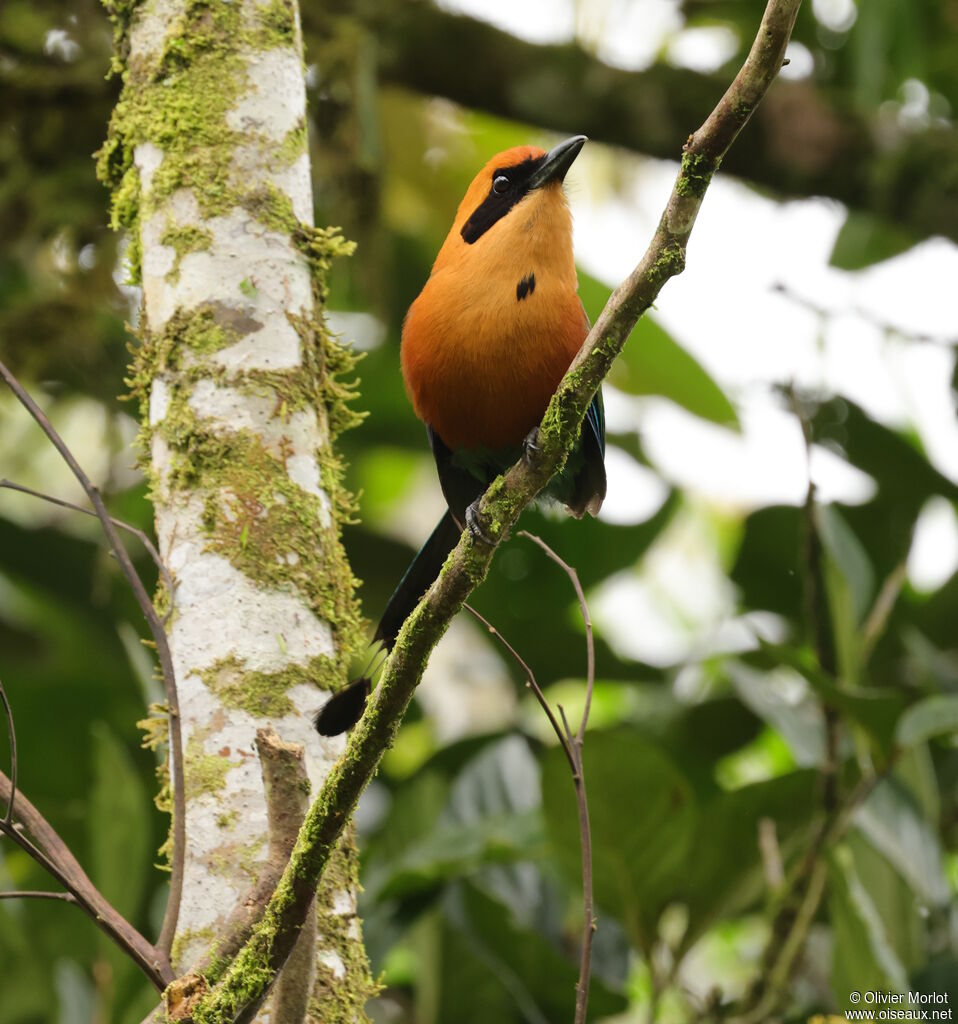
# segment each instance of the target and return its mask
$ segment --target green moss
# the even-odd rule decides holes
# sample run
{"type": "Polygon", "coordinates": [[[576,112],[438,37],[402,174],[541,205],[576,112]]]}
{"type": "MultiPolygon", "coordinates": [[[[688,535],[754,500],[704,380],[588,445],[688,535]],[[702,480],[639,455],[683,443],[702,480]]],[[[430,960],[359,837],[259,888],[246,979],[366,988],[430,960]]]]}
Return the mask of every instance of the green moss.
{"type": "Polygon", "coordinates": [[[243,206],[256,220],[278,233],[290,236],[297,230],[299,222],[295,215],[290,197],[283,191],[270,182],[249,191],[241,200],[243,206]]]}
{"type": "Polygon", "coordinates": [[[263,49],[293,45],[296,40],[296,23],[294,5],[287,0],[265,0],[267,2],[256,5],[255,12],[260,29],[256,37],[257,44],[263,49]]]}
{"type": "MultiPolygon", "coordinates": [[[[142,272],[142,243],[137,229],[140,200],[140,180],[138,170],[131,164],[123,167],[117,186],[114,190],[110,214],[110,221],[112,230],[131,229],[124,255],[126,267],[126,279],[128,283],[136,284],[140,283],[142,272]]],[[[124,155],[122,149],[117,148],[112,150],[113,154],[119,158],[124,155]]]]}
{"type": "MultiPolygon", "coordinates": [[[[174,374],[190,381],[211,376],[211,369],[208,363],[200,364],[195,357],[212,354],[236,342],[240,337],[238,328],[243,326],[234,311],[214,303],[207,303],[189,311],[177,310],[167,322],[162,331],[156,332],[141,330],[139,344],[130,347],[133,359],[125,382],[132,396],[138,400],[145,419],[148,408],[152,383],[157,376],[174,374]]],[[[149,432],[139,438],[145,455],[149,432]]]]}
{"type": "MultiPolygon", "coordinates": [[[[285,454],[268,451],[257,436],[247,431],[230,431],[199,420],[189,402],[192,381],[212,376],[222,385],[272,396],[281,419],[300,409],[319,408],[325,412],[330,441],[363,418],[350,405],[357,393],[350,377],[357,359],[331,337],[321,319],[293,315],[289,317],[301,340],[302,365],[296,369],[233,374],[183,356],[213,352],[236,340],[235,322],[222,309],[208,305],[190,313],[177,312],[160,333],[146,337],[136,351],[129,384],[146,411],[151,383],[157,374],[165,374],[171,387],[169,408],[158,429],[171,450],[171,461],[166,483],[173,490],[205,491],[203,525],[210,537],[209,547],[251,577],[274,587],[298,590],[318,616],[332,626],[336,658],[315,660],[302,670],[315,684],[335,690],[344,680],[345,665],[361,642],[361,619],[354,593],[357,585],[339,539],[340,524],[354,515],[355,501],[344,485],[344,466],[330,444],[315,453],[328,505],[290,480],[284,462],[285,454]]],[[[312,269],[317,304],[325,295],[325,275],[334,257],[352,250],[336,229],[296,229],[296,241],[312,269]]],[[[266,715],[279,713],[267,695],[264,705],[266,715]]],[[[148,429],[141,438],[145,446],[153,431],[148,429]]],[[[260,685],[255,701],[262,701],[265,693],[260,685]]]]}
{"type": "Polygon", "coordinates": [[[122,73],[129,50],[129,30],[131,21],[136,10],[143,0],[102,0],[107,16],[113,28],[114,51],[111,63],[111,75],[122,73]]]}
{"type": "Polygon", "coordinates": [[[683,196],[700,198],[704,195],[713,176],[718,167],[718,163],[714,163],[710,158],[702,154],[697,154],[686,151],[682,154],[681,170],[676,183],[676,191],[683,196]]]}
{"type": "Polygon", "coordinates": [[[205,793],[216,794],[224,788],[226,774],[236,765],[224,756],[207,753],[204,746],[205,730],[196,729],[190,736],[184,752],[184,778],[187,801],[205,793]]]}
{"type": "Polygon", "coordinates": [[[211,872],[230,878],[234,876],[237,869],[247,876],[251,882],[255,882],[262,862],[262,853],[266,838],[261,836],[245,843],[225,843],[215,849],[208,858],[208,865],[211,872]]]}
{"type": "MultiPolygon", "coordinates": [[[[156,210],[178,188],[189,187],[207,219],[239,205],[254,210],[262,205],[233,174],[235,147],[257,141],[276,164],[285,165],[305,150],[305,123],[297,126],[278,144],[229,127],[226,117],[246,88],[248,71],[242,52],[298,45],[294,12],[287,0],[271,0],[257,7],[254,26],[244,25],[241,4],[214,3],[210,0],[188,0],[183,13],[172,22],[157,55],[129,62],[128,26],[139,0],[103,0],[114,27],[116,42],[113,71],[122,76],[124,87],[111,119],[108,137],[97,155],[98,177],[112,189],[111,225],[130,230],[129,272],[132,283],[140,281],[139,218],[156,210]],[[139,175],[133,161],[134,147],[151,142],[165,155],[152,178],[149,195],[141,196],[139,175]]],[[[272,201],[264,206],[264,223],[275,224],[279,220],[272,201]]]]}
{"type": "Polygon", "coordinates": [[[323,1021],[363,1022],[368,1021],[364,1006],[382,990],[373,980],[362,942],[349,932],[354,916],[333,913],[336,895],[341,892],[354,893],[359,889],[358,867],[359,861],[352,828],[348,827],[330,857],[317,892],[316,903],[318,925],[317,950],[334,952],[344,965],[350,985],[344,985],[333,973],[332,969],[322,963],[318,963],[312,998],[309,1005],[310,1018],[323,1021]]]}
{"type": "Polygon", "coordinates": [[[169,729],[169,712],[167,704],[154,702],[148,706],[149,716],[136,722],[136,726],[144,733],[141,743],[142,748],[156,751],[161,749],[168,743],[169,729]]]}
{"type": "Polygon", "coordinates": [[[287,132],[277,150],[277,160],[282,167],[293,163],[308,151],[308,131],[306,119],[302,117],[299,122],[287,132]]]}
{"type": "Polygon", "coordinates": [[[736,118],[743,124],[748,120],[754,109],[753,104],[740,99],[735,102],[734,111],[736,118]]]}
{"type": "Polygon", "coordinates": [[[191,225],[176,225],[170,222],[160,240],[162,245],[172,247],[175,251],[175,257],[173,266],[166,276],[170,282],[179,279],[180,265],[183,258],[187,253],[210,249],[214,237],[210,231],[191,225]]]}
{"type": "Polygon", "coordinates": [[[189,0],[183,14],[172,24],[158,55],[122,68],[124,88],[112,116],[108,140],[98,155],[98,174],[113,189],[112,222],[138,233],[139,216],[152,211],[177,188],[190,187],[206,217],[231,207],[236,187],[230,184],[233,151],[241,137],[226,124],[226,115],[245,87],[245,65],[237,50],[237,38],[242,28],[240,5],[189,0]],[[165,156],[153,177],[149,196],[140,198],[132,155],[135,147],[148,142],[160,148],[165,156]]]}
{"type": "MultiPolygon", "coordinates": [[[[208,548],[228,559],[240,572],[273,588],[297,590],[318,617],[331,625],[337,656],[335,660],[319,658],[300,668],[297,681],[311,680],[327,688],[336,688],[341,670],[354,652],[361,625],[354,595],[356,583],[339,540],[334,510],[290,479],[281,456],[266,450],[257,436],[249,432],[214,433],[194,418],[189,434],[176,433],[176,457],[169,476],[179,489],[195,483],[218,494],[218,505],[208,499],[204,511],[205,524],[211,528],[208,548]],[[208,487],[215,476],[216,488],[208,487]]],[[[282,672],[269,682],[247,672],[242,675],[258,690],[248,698],[252,705],[262,708],[261,714],[280,714],[277,704],[293,676],[282,672]]],[[[346,500],[340,483],[337,500],[346,500]]],[[[168,425],[163,423],[163,434],[170,440],[168,425]]],[[[324,455],[327,462],[334,461],[331,452],[324,455]]]]}
{"type": "Polygon", "coordinates": [[[685,252],[682,246],[674,241],[667,244],[647,274],[649,282],[658,287],[666,280],[672,276],[681,273],[685,266],[685,252]]]}
{"type": "MultiPolygon", "coordinates": [[[[364,1007],[381,990],[371,977],[362,941],[349,934],[356,917],[331,913],[336,894],[342,891],[355,892],[358,887],[358,857],[351,832],[348,828],[329,856],[316,898],[318,928],[317,950],[333,950],[344,963],[349,984],[334,978],[329,968],[319,965],[310,1004],[314,1016],[328,1024],[368,1021],[364,1007]]],[[[281,915],[297,898],[288,871],[282,878],[264,916],[256,926],[251,939],[223,974],[206,975],[219,986],[194,1009],[194,1024],[211,1024],[226,1019],[272,982],[273,974],[268,961],[281,915]]],[[[308,834],[322,817],[311,807],[290,863],[294,872],[306,872],[308,866],[302,855],[305,848],[303,834],[308,834]]]]}
{"type": "Polygon", "coordinates": [[[231,656],[215,663],[201,673],[203,681],[219,698],[224,705],[241,709],[257,717],[280,717],[296,710],[288,695],[289,688],[306,683],[314,684],[317,678],[326,678],[329,674],[329,659],[318,655],[304,665],[291,665],[280,671],[269,673],[246,669],[235,657],[231,656]]]}
{"type": "Polygon", "coordinates": [[[216,937],[212,929],[208,928],[200,929],[184,929],[177,934],[173,941],[170,953],[171,964],[180,964],[184,952],[187,946],[195,942],[213,943],[216,937]]]}
{"type": "MultiPolygon", "coordinates": [[[[173,802],[168,756],[162,756],[155,769],[158,785],[154,801],[155,805],[160,812],[170,816],[170,824],[166,838],[157,852],[159,860],[156,866],[161,870],[170,871],[172,862],[172,830],[173,802]]],[[[165,703],[151,703],[148,708],[149,716],[137,722],[137,727],[143,732],[142,747],[155,751],[162,751],[167,747],[169,740],[169,710],[165,703]]]]}
{"type": "MultiPolygon", "coordinates": [[[[573,448],[578,434],[579,418],[574,416],[567,408],[563,397],[570,392],[578,392],[585,389],[584,379],[587,371],[587,364],[584,364],[564,377],[557,394],[550,402],[539,429],[538,443],[544,459],[558,458],[556,472],[560,471],[573,448]]],[[[517,495],[510,500],[521,508],[525,501],[517,495]]],[[[510,506],[505,510],[511,515],[515,509],[510,506]]]]}
{"type": "Polygon", "coordinates": [[[229,811],[221,813],[216,820],[217,827],[225,830],[230,829],[234,826],[239,818],[239,811],[234,809],[229,811]]]}

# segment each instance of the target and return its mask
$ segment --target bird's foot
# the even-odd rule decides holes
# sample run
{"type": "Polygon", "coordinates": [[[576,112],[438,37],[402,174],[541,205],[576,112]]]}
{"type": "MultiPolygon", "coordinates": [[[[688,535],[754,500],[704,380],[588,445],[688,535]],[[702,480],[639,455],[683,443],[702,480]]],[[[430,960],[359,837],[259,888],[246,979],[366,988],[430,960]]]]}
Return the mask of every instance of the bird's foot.
{"type": "Polygon", "coordinates": [[[536,455],[538,455],[540,448],[538,441],[538,426],[532,428],[525,438],[522,444],[522,456],[524,461],[528,463],[533,461],[536,455]]]}
{"type": "Polygon", "coordinates": [[[473,539],[481,542],[489,547],[495,547],[496,541],[488,536],[481,523],[478,508],[480,499],[478,499],[467,507],[465,515],[466,525],[473,539]]]}

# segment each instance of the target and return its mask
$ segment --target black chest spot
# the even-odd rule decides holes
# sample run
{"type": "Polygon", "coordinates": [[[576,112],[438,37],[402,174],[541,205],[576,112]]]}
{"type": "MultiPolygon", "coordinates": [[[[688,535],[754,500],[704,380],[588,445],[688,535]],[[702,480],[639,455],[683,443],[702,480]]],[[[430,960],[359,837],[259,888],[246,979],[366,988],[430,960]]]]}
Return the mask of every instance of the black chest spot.
{"type": "Polygon", "coordinates": [[[516,286],[516,293],[517,301],[521,301],[534,292],[536,284],[535,273],[529,273],[518,282],[516,286]]]}

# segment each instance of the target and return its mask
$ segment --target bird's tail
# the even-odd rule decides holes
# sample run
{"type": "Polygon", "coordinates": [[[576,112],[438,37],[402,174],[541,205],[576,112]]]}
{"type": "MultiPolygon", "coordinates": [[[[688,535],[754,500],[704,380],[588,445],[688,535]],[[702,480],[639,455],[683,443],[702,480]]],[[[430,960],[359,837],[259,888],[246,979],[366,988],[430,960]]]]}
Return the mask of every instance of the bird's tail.
{"type": "Polygon", "coordinates": [[[387,650],[391,650],[402,624],[415,608],[422,596],[438,576],[444,562],[457,543],[462,532],[448,509],[430,536],[413,559],[390,598],[376,630],[373,641],[381,641],[387,650]]]}
{"type": "MultiPolygon", "coordinates": [[[[402,625],[426,591],[438,576],[444,562],[458,542],[461,530],[448,510],[410,564],[390,598],[377,627],[373,642],[381,642],[386,650],[391,650],[402,625]]],[[[315,716],[315,726],[321,735],[337,735],[352,727],[362,715],[370,689],[370,679],[363,676],[332,696],[315,716]]]]}

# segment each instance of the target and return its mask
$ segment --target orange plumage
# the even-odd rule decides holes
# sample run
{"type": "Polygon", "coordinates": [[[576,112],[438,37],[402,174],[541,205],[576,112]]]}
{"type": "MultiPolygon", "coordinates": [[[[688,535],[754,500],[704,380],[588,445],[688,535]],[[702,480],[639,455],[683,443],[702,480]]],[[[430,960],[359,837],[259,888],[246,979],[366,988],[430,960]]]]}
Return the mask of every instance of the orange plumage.
{"type": "Polygon", "coordinates": [[[448,447],[500,449],[520,442],[540,420],[554,391],[587,334],[588,324],[579,299],[572,243],[572,220],[560,180],[526,193],[507,215],[495,222],[471,245],[461,235],[464,225],[489,192],[496,170],[544,157],[544,150],[524,145],[493,156],[470,184],[424,288],[409,310],[403,326],[401,357],[404,380],[417,415],[432,426],[448,447]],[[534,274],[534,288],[518,300],[517,288],[534,274]]]}
{"type": "MultiPolygon", "coordinates": [[[[571,215],[562,190],[564,175],[587,139],[574,135],[547,152],[528,146],[507,150],[490,160],[471,183],[424,287],[407,314],[403,329],[401,359],[405,383],[417,414],[426,422],[439,479],[448,508],[397,584],[377,625],[374,640],[390,651],[407,617],[436,577],[464,527],[482,537],[476,509],[483,491],[518,455],[523,441],[540,421],[550,399],[588,332],[588,323],[578,295],[573,253],[571,215]]],[[[600,394],[594,396],[565,465],[543,491],[544,498],[564,504],[574,516],[597,515],[606,493],[604,416],[600,394]]],[[[359,719],[369,691],[369,680],[363,676],[329,700],[315,717],[316,729],[323,735],[340,734],[359,719]]]]}

